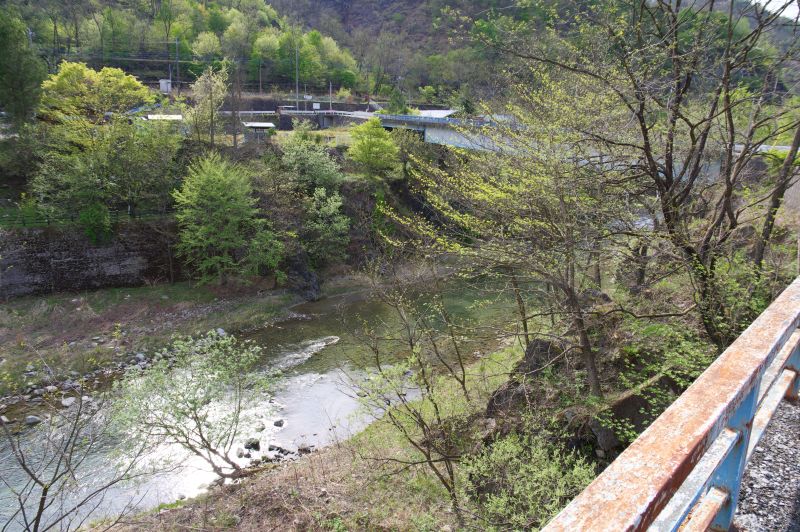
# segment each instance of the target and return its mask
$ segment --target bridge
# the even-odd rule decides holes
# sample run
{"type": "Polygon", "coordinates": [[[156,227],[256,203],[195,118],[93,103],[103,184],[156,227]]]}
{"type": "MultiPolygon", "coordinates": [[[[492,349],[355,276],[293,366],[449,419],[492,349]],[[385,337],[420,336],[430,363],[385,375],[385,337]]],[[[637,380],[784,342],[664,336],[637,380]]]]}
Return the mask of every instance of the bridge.
{"type": "Polygon", "coordinates": [[[492,139],[479,133],[480,128],[490,126],[492,121],[477,119],[464,119],[445,117],[436,117],[413,115],[396,115],[368,112],[354,112],[335,110],[316,110],[310,111],[288,110],[281,110],[280,114],[295,117],[303,117],[315,119],[322,130],[339,125],[362,122],[374,117],[379,118],[383,126],[388,129],[407,129],[417,131],[421,133],[425,142],[429,143],[474,150],[492,150],[497,149],[492,139]]]}
{"type": "MultiPolygon", "coordinates": [[[[747,465],[784,399],[797,402],[800,385],[800,276],[717,359],[684,393],[577,497],[544,528],[546,532],[605,531],[681,531],[729,530],[732,526],[747,465]]],[[[790,491],[788,512],[800,512],[800,484],[772,486],[772,493],[790,491]]],[[[789,433],[782,435],[796,451],[800,442],[800,426],[788,426],[789,433]]],[[[795,457],[789,466],[796,480],[800,464],[795,457]]],[[[775,530],[770,525],[761,525],[747,530],[775,530]]],[[[800,530],[800,522],[795,521],[788,530],[800,530]]],[[[759,450],[769,456],[770,447],[759,450]]],[[[799,411],[800,405],[791,405],[799,411]]]]}

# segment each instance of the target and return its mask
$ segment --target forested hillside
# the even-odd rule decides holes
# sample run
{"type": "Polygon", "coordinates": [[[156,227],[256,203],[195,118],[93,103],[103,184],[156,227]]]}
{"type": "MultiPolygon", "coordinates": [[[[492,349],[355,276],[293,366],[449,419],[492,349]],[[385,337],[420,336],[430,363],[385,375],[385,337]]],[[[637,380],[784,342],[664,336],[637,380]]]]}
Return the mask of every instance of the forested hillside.
{"type": "Polygon", "coordinates": [[[92,2],[85,0],[46,3],[6,0],[3,4],[21,15],[26,24],[29,37],[47,58],[51,71],[60,59],[81,60],[93,65],[118,66],[148,81],[167,78],[188,83],[202,70],[204,64],[225,59],[240,66],[243,72],[242,83],[256,90],[260,87],[286,89],[295,86],[295,58],[301,83],[315,88],[328,87],[330,82],[337,88],[354,88],[359,81],[357,64],[348,51],[341,49],[333,39],[316,31],[303,31],[268,4],[259,0],[208,2],[197,2],[190,0],[169,0],[146,2],[92,2]]]}

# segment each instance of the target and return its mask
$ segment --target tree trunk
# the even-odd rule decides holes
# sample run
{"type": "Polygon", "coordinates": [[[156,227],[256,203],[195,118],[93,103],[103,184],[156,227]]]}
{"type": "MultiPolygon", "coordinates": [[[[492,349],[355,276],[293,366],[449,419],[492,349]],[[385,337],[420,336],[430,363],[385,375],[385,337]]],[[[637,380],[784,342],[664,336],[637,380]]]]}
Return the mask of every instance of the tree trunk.
{"type": "Polygon", "coordinates": [[[525,345],[526,349],[530,343],[530,341],[525,303],[521,295],[521,292],[516,274],[512,272],[511,279],[513,289],[519,312],[524,334],[525,345]]]}
{"type": "Polygon", "coordinates": [[[761,231],[758,236],[753,254],[755,269],[757,278],[760,278],[762,271],[764,256],[772,233],[777,212],[783,200],[785,193],[789,186],[793,172],[794,164],[800,145],[800,123],[797,128],[789,151],[780,169],[776,183],[770,198],[770,202],[768,208],[762,227],[761,231]]]}

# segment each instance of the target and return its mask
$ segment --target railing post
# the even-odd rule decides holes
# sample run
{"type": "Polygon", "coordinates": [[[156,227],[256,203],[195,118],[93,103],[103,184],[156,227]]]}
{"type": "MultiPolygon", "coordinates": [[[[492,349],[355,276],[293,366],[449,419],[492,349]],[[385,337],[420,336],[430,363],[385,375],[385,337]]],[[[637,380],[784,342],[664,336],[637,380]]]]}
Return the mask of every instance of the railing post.
{"type": "Polygon", "coordinates": [[[734,413],[727,426],[741,435],[724,461],[720,465],[712,481],[711,485],[724,490],[728,493],[728,499],[712,522],[711,529],[727,531],[731,526],[738,502],[742,480],[747,460],[747,453],[753,421],[758,404],[758,393],[761,374],[750,391],[734,413]]]}
{"type": "Polygon", "coordinates": [[[788,361],[786,367],[794,371],[796,375],[786,394],[786,398],[792,400],[798,400],[800,392],[800,349],[795,349],[794,353],[788,361]]]}

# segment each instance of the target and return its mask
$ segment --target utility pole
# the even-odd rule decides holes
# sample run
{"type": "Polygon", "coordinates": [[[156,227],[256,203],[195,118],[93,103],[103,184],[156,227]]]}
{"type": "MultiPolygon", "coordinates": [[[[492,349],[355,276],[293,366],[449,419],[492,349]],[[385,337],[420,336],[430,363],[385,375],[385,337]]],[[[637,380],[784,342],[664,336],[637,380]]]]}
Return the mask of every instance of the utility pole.
{"type": "Polygon", "coordinates": [[[332,81],[329,81],[329,110],[332,110],[332,81]]]}
{"type": "Polygon", "coordinates": [[[299,52],[297,40],[295,35],[295,53],[296,87],[296,111],[299,111],[299,52]]]}
{"type": "Polygon", "coordinates": [[[213,93],[214,81],[212,75],[212,79],[210,85],[210,137],[212,149],[214,146],[214,113],[215,115],[214,106],[213,93]]]}
{"type": "Polygon", "coordinates": [[[259,94],[263,94],[262,77],[262,60],[263,59],[259,58],[259,94]]]}
{"type": "Polygon", "coordinates": [[[175,42],[176,72],[176,76],[177,92],[180,93],[180,72],[179,65],[180,61],[179,56],[179,40],[176,36],[175,42]]]}

